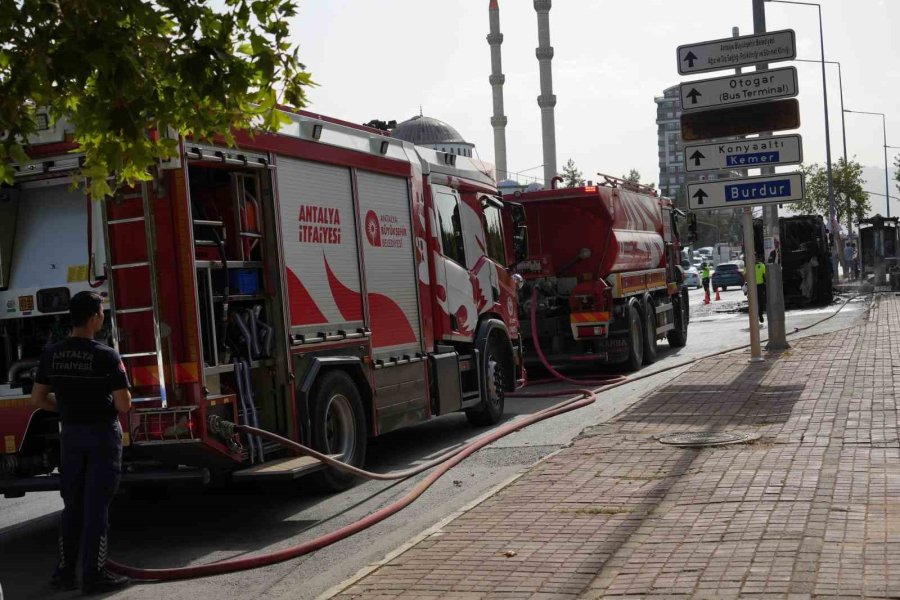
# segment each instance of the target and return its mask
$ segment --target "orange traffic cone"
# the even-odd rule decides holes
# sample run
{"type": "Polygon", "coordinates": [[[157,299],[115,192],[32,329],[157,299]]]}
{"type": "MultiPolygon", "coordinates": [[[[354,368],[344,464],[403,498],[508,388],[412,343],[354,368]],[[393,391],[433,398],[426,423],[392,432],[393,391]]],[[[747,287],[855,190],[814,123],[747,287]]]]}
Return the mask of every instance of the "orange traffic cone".
{"type": "Polygon", "coordinates": [[[710,303],[710,295],[708,289],[705,292],[703,303],[705,305],[710,303]]]}
{"type": "Polygon", "coordinates": [[[715,297],[715,301],[719,301],[721,300],[720,296],[719,289],[717,286],[715,289],[716,293],[715,297]]]}

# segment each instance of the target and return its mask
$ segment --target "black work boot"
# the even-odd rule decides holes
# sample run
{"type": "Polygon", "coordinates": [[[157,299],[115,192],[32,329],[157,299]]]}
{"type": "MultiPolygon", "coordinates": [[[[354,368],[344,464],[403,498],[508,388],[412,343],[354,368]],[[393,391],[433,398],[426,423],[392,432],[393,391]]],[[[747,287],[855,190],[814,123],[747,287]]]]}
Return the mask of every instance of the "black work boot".
{"type": "Polygon", "coordinates": [[[119,590],[130,585],[130,580],[126,577],[116,575],[104,569],[91,575],[86,575],[82,583],[82,594],[85,595],[97,594],[119,590]]]}
{"type": "Polygon", "coordinates": [[[67,569],[60,568],[58,567],[51,576],[50,585],[53,589],[60,591],[67,591],[76,590],[78,587],[78,583],[74,572],[67,569]]]}

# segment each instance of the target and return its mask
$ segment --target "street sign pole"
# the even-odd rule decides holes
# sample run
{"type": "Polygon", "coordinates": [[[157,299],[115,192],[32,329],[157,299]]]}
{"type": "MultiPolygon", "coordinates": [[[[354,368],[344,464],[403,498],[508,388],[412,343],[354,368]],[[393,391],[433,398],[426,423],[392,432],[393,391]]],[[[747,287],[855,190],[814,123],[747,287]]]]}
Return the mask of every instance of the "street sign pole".
{"type": "MultiPolygon", "coordinates": [[[[790,348],[786,338],[785,310],[781,261],[780,236],[780,228],[777,204],[763,207],[764,222],[766,231],[773,241],[773,249],[775,253],[774,261],[767,266],[767,289],[768,337],[767,350],[774,351],[782,351],[790,348]]],[[[765,0],[753,0],[754,35],[766,33],[765,0]]],[[[774,167],[765,167],[760,170],[762,175],[771,175],[775,173],[774,167]]],[[[768,68],[768,63],[760,63],[756,65],[756,70],[764,70],[768,68]]],[[[767,258],[764,251],[763,261],[767,258]]]]}
{"type": "Polygon", "coordinates": [[[755,249],[752,216],[752,207],[746,205],[742,210],[743,228],[745,255],[745,271],[748,288],[748,310],[751,353],[750,362],[760,362],[764,360],[761,355],[758,315],[757,287],[755,273],[755,249]]]}
{"type": "MultiPolygon", "coordinates": [[[[750,321],[750,362],[762,362],[762,352],[759,347],[759,329],[755,323],[759,316],[759,309],[757,305],[756,286],[756,263],[753,264],[752,278],[748,260],[744,260],[744,277],[747,282],[747,317],[750,321]]],[[[748,206],[741,209],[736,209],[731,213],[736,217],[736,212],[740,210],[744,233],[744,247],[746,252],[744,259],[751,252],[755,241],[753,234],[753,209],[748,206]]],[[[732,37],[737,37],[741,34],[736,26],[731,31],[732,37]]],[[[739,67],[734,70],[735,75],[741,75],[741,68],[739,67]]],[[[741,169],[741,175],[747,178],[747,169],[741,169]]],[[[802,144],[799,152],[802,154],[802,144]]],[[[685,157],[688,152],[685,148],[685,157]]]]}

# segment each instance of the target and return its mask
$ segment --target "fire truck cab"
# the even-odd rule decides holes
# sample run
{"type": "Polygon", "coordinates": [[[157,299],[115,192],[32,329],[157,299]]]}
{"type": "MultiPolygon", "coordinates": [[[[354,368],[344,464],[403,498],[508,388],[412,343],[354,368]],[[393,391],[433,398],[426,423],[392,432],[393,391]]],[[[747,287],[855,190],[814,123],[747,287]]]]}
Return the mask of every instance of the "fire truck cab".
{"type": "Polygon", "coordinates": [[[524,225],[520,212],[500,199],[492,179],[469,158],[417,147],[372,129],[313,114],[284,109],[289,121],[278,133],[237,132],[238,149],[180,138],[178,156],[160,165],[150,182],[94,202],[70,182],[81,161],[64,120],[30,143],[30,163],[17,165],[16,185],[0,188],[0,492],[10,496],[58,487],[59,424],[57,415],[34,409],[28,399],[41,350],[68,335],[68,300],[81,289],[102,294],[109,324],[101,336],[122,355],[133,387],[134,409],[123,420],[126,448],[123,484],[205,480],[217,475],[245,478],[295,477],[313,471],[334,490],[352,485],[353,478],[252,436],[230,436],[214,425],[221,420],[258,426],[358,466],[364,464],[367,438],[461,409],[475,425],[495,424],[502,416],[505,394],[523,379],[516,279],[511,267],[524,255],[524,225]]]}

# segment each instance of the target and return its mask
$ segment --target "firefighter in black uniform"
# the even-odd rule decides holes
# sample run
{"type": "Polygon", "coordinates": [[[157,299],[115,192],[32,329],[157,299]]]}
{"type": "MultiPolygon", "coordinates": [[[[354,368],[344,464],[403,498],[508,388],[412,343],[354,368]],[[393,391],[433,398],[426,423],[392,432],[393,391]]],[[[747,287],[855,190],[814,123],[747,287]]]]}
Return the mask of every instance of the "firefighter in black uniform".
{"type": "Polygon", "coordinates": [[[61,429],[61,495],[64,501],[59,541],[59,563],[51,579],[51,586],[57,589],[77,589],[76,566],[80,549],[82,558],[82,591],[87,594],[111,591],[128,585],[128,580],[105,570],[109,506],[118,487],[121,474],[122,434],[117,413],[127,413],[132,405],[124,364],[116,351],[94,340],[104,321],[101,296],[92,292],[79,292],[70,301],[72,333],[66,340],[48,347],[42,357],[32,393],[32,403],[40,408],[60,413],[61,429]]]}

